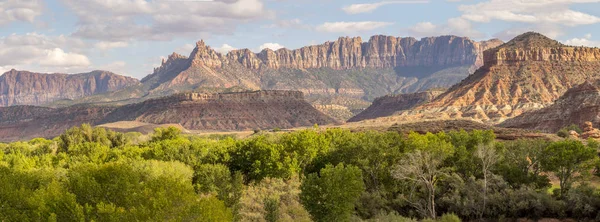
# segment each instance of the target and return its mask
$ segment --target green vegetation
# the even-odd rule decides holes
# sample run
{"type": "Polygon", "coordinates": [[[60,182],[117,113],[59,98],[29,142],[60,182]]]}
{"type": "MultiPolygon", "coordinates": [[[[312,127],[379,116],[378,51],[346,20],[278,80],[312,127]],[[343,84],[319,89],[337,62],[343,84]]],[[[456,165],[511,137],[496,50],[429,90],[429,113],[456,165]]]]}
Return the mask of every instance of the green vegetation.
{"type": "Polygon", "coordinates": [[[561,129],[557,132],[557,135],[563,138],[566,138],[570,136],[570,132],[573,131],[578,132],[576,133],[581,134],[582,132],[581,128],[577,125],[576,124],[572,124],[572,125],[565,127],[561,129]]]}
{"type": "Polygon", "coordinates": [[[498,141],[492,131],[455,132],[432,134],[411,133],[406,136],[395,132],[353,132],[341,129],[312,129],[288,133],[261,132],[243,140],[227,136],[203,137],[184,135],[176,128],[157,129],[149,136],[132,133],[124,134],[84,125],[69,130],[53,140],[41,139],[0,145],[0,221],[419,221],[466,221],[489,218],[570,218],[594,221],[600,220],[600,190],[597,183],[598,142],[566,140],[553,142],[538,140],[498,141]]]}

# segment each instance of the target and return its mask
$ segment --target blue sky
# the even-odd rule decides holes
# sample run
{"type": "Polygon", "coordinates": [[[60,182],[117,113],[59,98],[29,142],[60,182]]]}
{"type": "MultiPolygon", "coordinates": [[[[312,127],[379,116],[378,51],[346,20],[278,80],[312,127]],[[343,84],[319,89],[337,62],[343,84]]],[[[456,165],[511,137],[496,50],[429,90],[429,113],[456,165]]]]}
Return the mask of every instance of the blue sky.
{"type": "Polygon", "coordinates": [[[46,72],[75,73],[101,69],[139,78],[151,73],[161,60],[174,51],[186,55],[190,53],[196,41],[203,39],[217,51],[226,52],[231,49],[248,48],[256,52],[265,47],[275,49],[284,47],[292,49],[334,40],[341,36],[361,36],[365,41],[370,36],[380,34],[405,37],[410,36],[419,38],[428,36],[449,35],[466,36],[476,40],[499,38],[505,41],[525,31],[538,31],[564,43],[575,45],[600,46],[600,0],[381,0],[377,1],[357,0],[118,0],[0,0],[0,72],[12,69],[46,72]]]}

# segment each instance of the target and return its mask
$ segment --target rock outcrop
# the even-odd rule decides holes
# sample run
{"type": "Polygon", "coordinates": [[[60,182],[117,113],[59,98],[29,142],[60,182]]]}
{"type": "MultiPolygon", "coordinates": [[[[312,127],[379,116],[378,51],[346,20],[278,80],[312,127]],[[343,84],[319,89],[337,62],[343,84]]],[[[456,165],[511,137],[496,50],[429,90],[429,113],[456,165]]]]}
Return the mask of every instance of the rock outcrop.
{"type": "Polygon", "coordinates": [[[405,118],[467,118],[485,122],[498,123],[526,112],[539,109],[551,104],[570,88],[587,80],[600,79],[600,49],[592,48],[566,46],[537,33],[526,33],[498,47],[484,52],[484,60],[485,64],[472,75],[454,86],[431,102],[404,113],[405,118]]]}
{"type": "Polygon", "coordinates": [[[382,97],[375,99],[373,103],[367,109],[355,116],[348,120],[348,122],[356,122],[368,119],[375,119],[381,117],[390,116],[398,112],[402,111],[409,110],[417,106],[432,100],[444,91],[438,90],[432,90],[428,91],[408,94],[390,95],[382,97]]]}
{"type": "Polygon", "coordinates": [[[47,74],[35,73],[24,71],[18,71],[13,69],[0,76],[0,106],[23,105],[39,105],[63,99],[70,100],[101,93],[119,90],[140,83],[135,79],[119,75],[106,71],[95,71],[87,73],[77,74],[47,74]]]}
{"type": "Polygon", "coordinates": [[[22,106],[0,107],[0,141],[26,140],[36,137],[54,137],[64,132],[68,128],[86,123],[94,125],[124,121],[133,121],[160,125],[165,124],[178,124],[190,130],[201,130],[216,131],[288,128],[304,126],[334,124],[339,123],[332,118],[318,111],[305,101],[302,93],[297,91],[258,91],[254,92],[224,93],[214,94],[192,93],[179,94],[122,106],[103,106],[81,105],[59,108],[52,108],[32,106],[22,106]]]}
{"type": "Polygon", "coordinates": [[[532,129],[552,133],[556,132],[562,128],[574,124],[584,127],[590,127],[585,124],[588,121],[596,125],[600,124],[600,92],[599,83],[593,83],[587,81],[570,89],[553,104],[539,110],[528,112],[508,120],[498,125],[502,127],[532,129]]]}

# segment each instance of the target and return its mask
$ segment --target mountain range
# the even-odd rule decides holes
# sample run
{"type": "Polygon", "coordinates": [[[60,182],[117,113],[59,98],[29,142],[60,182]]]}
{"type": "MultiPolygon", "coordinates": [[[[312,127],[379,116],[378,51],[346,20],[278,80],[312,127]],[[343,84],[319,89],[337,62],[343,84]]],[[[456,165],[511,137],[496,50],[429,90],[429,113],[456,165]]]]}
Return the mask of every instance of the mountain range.
{"type": "Polygon", "coordinates": [[[25,71],[18,71],[13,69],[0,76],[0,106],[25,105],[40,105],[53,102],[60,100],[71,100],[93,95],[120,90],[127,87],[139,84],[139,80],[132,78],[123,76],[107,71],[93,71],[88,73],[74,74],[48,74],[36,73],[25,71]]]}
{"type": "Polygon", "coordinates": [[[217,52],[202,41],[197,42],[196,46],[188,57],[175,53],[171,54],[152,73],[141,80],[141,84],[99,95],[84,98],[65,104],[47,104],[51,106],[69,105],[80,103],[97,103],[128,104],[181,92],[224,92],[250,90],[295,90],[303,92],[311,103],[323,105],[334,105],[342,109],[339,119],[346,120],[366,107],[374,98],[395,93],[410,93],[438,87],[449,87],[463,79],[483,64],[483,51],[503,43],[496,39],[487,41],[477,42],[464,37],[446,36],[423,38],[419,40],[410,37],[404,38],[378,35],[371,37],[366,43],[359,37],[342,37],[335,41],[301,48],[296,50],[282,49],[274,51],[266,48],[257,54],[248,49],[233,50],[226,54],[217,52]],[[331,103],[323,104],[323,100],[331,103]]]}
{"type": "Polygon", "coordinates": [[[501,123],[501,127],[524,128],[552,132],[566,125],[583,121],[600,115],[594,108],[598,90],[595,81],[600,79],[600,49],[594,48],[567,46],[538,33],[530,32],[518,36],[505,44],[498,40],[476,42],[464,37],[446,36],[418,39],[383,36],[373,36],[365,43],[359,38],[342,37],[335,41],[294,50],[280,49],[275,51],[268,49],[255,53],[247,49],[234,50],[226,54],[218,53],[201,40],[188,57],[173,53],[148,75],[140,81],[108,72],[100,71],[74,75],[58,74],[43,74],[12,70],[0,76],[0,97],[4,108],[0,108],[0,132],[11,140],[25,133],[37,136],[52,136],[71,126],[87,122],[95,124],[130,121],[152,124],[179,124],[186,129],[205,130],[230,130],[286,128],[316,124],[336,124],[344,120],[356,122],[382,117],[386,121],[407,121],[468,119],[491,125],[501,123]]]}

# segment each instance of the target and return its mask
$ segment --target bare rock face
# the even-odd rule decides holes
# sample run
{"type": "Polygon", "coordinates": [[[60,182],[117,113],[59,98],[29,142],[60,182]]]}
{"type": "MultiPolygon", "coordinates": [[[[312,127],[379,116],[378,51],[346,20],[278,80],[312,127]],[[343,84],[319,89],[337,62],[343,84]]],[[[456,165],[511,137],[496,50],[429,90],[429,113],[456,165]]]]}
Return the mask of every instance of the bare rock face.
{"type": "Polygon", "coordinates": [[[366,43],[359,37],[342,37],[335,41],[301,48],[295,50],[283,49],[275,50],[265,49],[257,54],[247,49],[235,50],[223,55],[213,50],[202,41],[198,42],[189,57],[173,55],[150,75],[142,80],[143,84],[148,86],[150,94],[165,95],[164,91],[181,92],[199,89],[240,87],[255,90],[296,90],[304,92],[308,97],[319,95],[333,96],[340,95],[368,100],[391,93],[420,91],[432,87],[447,87],[459,81],[483,63],[483,51],[501,44],[499,40],[476,42],[466,38],[451,36],[430,37],[419,40],[412,38],[403,38],[387,36],[373,36],[366,43]]]}
{"type": "Polygon", "coordinates": [[[390,116],[397,112],[411,109],[417,106],[432,100],[443,92],[438,90],[431,90],[433,91],[428,91],[408,94],[390,95],[382,97],[375,99],[371,106],[362,112],[348,120],[348,122],[356,122],[368,119],[375,119],[381,117],[390,116]]]}
{"type": "Polygon", "coordinates": [[[587,80],[600,79],[600,49],[595,48],[575,47],[563,45],[538,33],[526,33],[498,47],[484,52],[484,59],[485,65],[477,70],[474,74],[454,86],[431,102],[423,105],[403,114],[407,118],[467,118],[490,123],[498,123],[526,112],[539,109],[550,105],[570,88],[587,80]]]}
{"type": "Polygon", "coordinates": [[[534,111],[525,113],[521,115],[503,122],[499,126],[504,127],[515,128],[532,129],[552,133],[556,132],[562,128],[574,124],[581,126],[588,132],[584,137],[588,137],[598,131],[592,127],[592,123],[597,125],[600,124],[600,92],[599,83],[594,83],[586,81],[582,84],[576,86],[570,89],[553,104],[541,109],[534,111]]]}
{"type": "Polygon", "coordinates": [[[0,106],[23,105],[38,105],[62,99],[73,99],[122,89],[126,87],[138,84],[138,80],[131,78],[104,71],[94,71],[89,73],[75,74],[47,74],[35,73],[24,71],[18,71],[13,69],[0,76],[0,106]]]}

